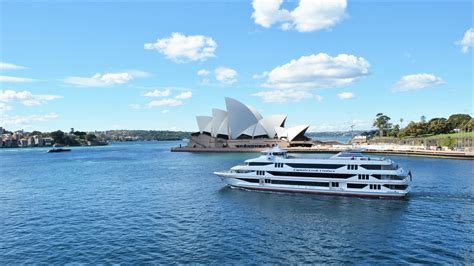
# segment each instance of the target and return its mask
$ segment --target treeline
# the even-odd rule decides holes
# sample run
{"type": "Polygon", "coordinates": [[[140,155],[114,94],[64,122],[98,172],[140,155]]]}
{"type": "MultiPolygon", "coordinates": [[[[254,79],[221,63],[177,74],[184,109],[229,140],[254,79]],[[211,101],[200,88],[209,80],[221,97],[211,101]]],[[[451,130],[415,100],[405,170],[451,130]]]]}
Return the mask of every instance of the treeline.
{"type": "Polygon", "coordinates": [[[403,128],[399,125],[403,123],[403,119],[400,119],[400,124],[391,124],[391,118],[382,113],[378,113],[374,121],[373,126],[377,128],[380,137],[388,136],[391,137],[413,137],[435,135],[452,133],[456,130],[465,131],[472,131],[474,127],[474,118],[467,114],[454,114],[447,118],[433,118],[428,121],[425,116],[421,117],[419,122],[410,121],[406,127],[403,128]]]}
{"type": "Polygon", "coordinates": [[[28,134],[30,136],[34,136],[36,135],[42,137],[50,137],[53,139],[53,143],[58,145],[71,146],[79,146],[86,145],[87,142],[94,142],[98,141],[98,137],[94,134],[80,131],[71,131],[70,133],[66,133],[60,130],[50,132],[46,132],[34,131],[28,134]]]}
{"type": "Polygon", "coordinates": [[[105,132],[105,138],[109,140],[142,140],[149,141],[154,140],[158,141],[173,140],[180,140],[190,138],[192,132],[179,131],[157,130],[110,130],[105,132]]]}

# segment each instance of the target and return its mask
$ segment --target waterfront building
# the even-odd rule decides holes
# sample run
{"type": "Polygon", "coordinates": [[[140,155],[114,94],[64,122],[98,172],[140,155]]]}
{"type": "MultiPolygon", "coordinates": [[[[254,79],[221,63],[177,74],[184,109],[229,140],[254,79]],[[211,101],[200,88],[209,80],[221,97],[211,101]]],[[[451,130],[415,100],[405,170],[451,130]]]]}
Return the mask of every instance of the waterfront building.
{"type": "Polygon", "coordinates": [[[199,130],[200,131],[193,133],[187,147],[202,148],[258,148],[271,147],[278,145],[283,147],[294,146],[312,146],[312,141],[304,135],[310,125],[301,125],[289,128],[285,128],[285,123],[287,119],[287,115],[272,115],[264,118],[255,108],[244,104],[232,98],[225,98],[226,110],[217,109],[217,108],[212,109],[212,116],[197,116],[196,119],[199,130]]]}
{"type": "Polygon", "coordinates": [[[28,140],[27,138],[23,138],[19,140],[18,143],[18,147],[27,147],[28,145],[28,140]]]}

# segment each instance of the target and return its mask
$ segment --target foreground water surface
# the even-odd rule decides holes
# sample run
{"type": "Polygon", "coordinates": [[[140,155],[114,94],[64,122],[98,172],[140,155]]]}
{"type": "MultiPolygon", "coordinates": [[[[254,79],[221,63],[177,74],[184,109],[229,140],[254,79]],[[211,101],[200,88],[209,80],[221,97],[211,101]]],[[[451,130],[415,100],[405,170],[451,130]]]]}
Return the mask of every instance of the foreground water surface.
{"type": "MultiPolygon", "coordinates": [[[[414,175],[412,192],[408,200],[381,200],[328,196],[251,192],[227,188],[212,172],[218,170],[224,170],[256,154],[224,154],[170,153],[169,148],[181,142],[149,142],[145,143],[118,143],[103,147],[74,148],[70,153],[47,154],[44,149],[0,149],[0,263],[145,263],[150,262],[173,263],[361,263],[474,263],[474,240],[473,161],[463,160],[393,156],[388,156],[404,167],[411,169],[414,175]]],[[[316,157],[328,157],[323,154],[297,156],[316,157]]]]}

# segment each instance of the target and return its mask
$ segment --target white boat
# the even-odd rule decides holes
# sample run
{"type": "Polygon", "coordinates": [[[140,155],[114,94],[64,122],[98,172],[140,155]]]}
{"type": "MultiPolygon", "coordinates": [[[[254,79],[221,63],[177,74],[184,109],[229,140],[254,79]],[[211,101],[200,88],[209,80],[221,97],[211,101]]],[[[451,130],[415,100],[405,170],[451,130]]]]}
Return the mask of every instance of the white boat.
{"type": "Polygon", "coordinates": [[[246,160],[244,165],[238,165],[225,172],[215,172],[225,183],[231,187],[253,190],[289,192],[309,193],[384,198],[398,198],[405,197],[409,191],[409,187],[412,177],[411,172],[403,169],[390,160],[382,158],[373,158],[364,156],[361,151],[345,151],[326,159],[312,159],[294,158],[285,151],[277,146],[271,150],[265,151],[257,158],[246,160]]]}

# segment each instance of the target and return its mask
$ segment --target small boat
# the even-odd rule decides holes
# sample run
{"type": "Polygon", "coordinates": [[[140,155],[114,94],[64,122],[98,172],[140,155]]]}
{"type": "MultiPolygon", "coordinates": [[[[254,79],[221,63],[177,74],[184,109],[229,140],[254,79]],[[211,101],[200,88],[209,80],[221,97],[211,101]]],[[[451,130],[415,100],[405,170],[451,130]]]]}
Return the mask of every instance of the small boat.
{"type": "Polygon", "coordinates": [[[66,152],[71,151],[71,149],[63,148],[55,146],[53,146],[53,148],[49,150],[48,149],[48,153],[66,152]]]}
{"type": "Polygon", "coordinates": [[[238,188],[252,190],[309,193],[366,197],[389,198],[401,198],[407,195],[412,177],[411,172],[405,170],[389,159],[366,157],[359,151],[344,151],[328,159],[313,159],[295,158],[287,154],[286,150],[281,149],[277,146],[271,150],[265,151],[258,158],[246,160],[245,164],[232,167],[229,171],[215,172],[228,186],[238,188]]]}

